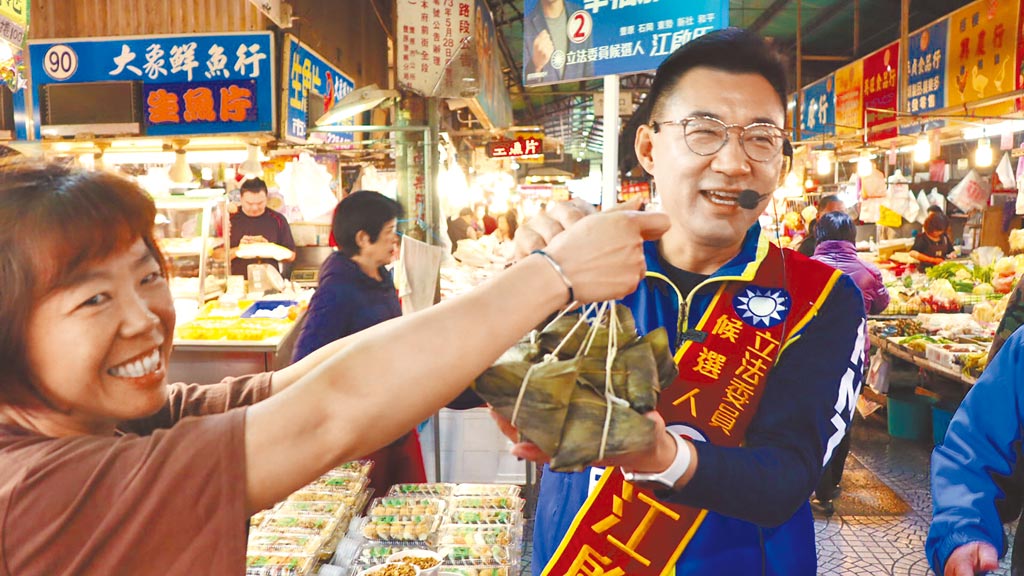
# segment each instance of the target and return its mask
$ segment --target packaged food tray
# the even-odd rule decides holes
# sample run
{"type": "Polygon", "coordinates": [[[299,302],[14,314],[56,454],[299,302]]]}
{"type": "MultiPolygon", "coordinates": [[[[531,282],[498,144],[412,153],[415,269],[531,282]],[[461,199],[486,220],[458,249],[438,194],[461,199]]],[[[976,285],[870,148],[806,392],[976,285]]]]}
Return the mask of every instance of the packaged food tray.
{"type": "Polygon", "coordinates": [[[446,497],[451,495],[455,485],[446,483],[418,483],[416,484],[395,484],[389,490],[387,496],[416,495],[420,495],[438,497],[446,497]]]}
{"type": "Polygon", "coordinates": [[[437,515],[443,513],[446,507],[446,501],[441,499],[418,496],[388,496],[380,498],[373,499],[367,513],[372,516],[389,515],[437,515]]]}

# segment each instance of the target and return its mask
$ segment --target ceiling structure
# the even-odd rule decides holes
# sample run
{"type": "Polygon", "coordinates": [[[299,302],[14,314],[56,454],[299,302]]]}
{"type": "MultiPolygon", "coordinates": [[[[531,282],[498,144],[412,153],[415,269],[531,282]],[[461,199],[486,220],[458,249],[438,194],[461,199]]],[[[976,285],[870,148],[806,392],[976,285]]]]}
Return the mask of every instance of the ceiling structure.
{"type": "MultiPolygon", "coordinates": [[[[901,0],[729,0],[729,25],[751,29],[772,40],[790,60],[790,91],[795,91],[798,85],[805,86],[838,68],[899,38],[901,0]],[[796,77],[796,46],[798,21],[803,55],[799,81],[796,77]]],[[[523,0],[486,0],[493,13],[506,82],[510,90],[517,125],[542,125],[547,138],[561,140],[566,154],[593,159],[599,157],[602,149],[603,121],[594,115],[593,94],[602,90],[602,80],[598,79],[524,89],[522,85],[523,29],[523,0]]],[[[971,2],[961,0],[911,0],[908,29],[912,32],[971,2]]],[[[621,89],[635,89],[634,98],[643,93],[650,82],[649,73],[621,77],[621,89]]],[[[660,0],[664,2],[678,2],[686,0],[660,0]]]]}

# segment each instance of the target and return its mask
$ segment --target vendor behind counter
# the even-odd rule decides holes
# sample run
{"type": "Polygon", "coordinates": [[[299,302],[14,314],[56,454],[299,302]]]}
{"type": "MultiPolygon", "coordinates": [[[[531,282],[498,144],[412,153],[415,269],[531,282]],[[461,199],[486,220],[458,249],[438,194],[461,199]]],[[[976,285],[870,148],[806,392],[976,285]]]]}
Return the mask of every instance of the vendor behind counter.
{"type": "Polygon", "coordinates": [[[924,222],[922,232],[916,238],[909,254],[919,262],[918,267],[920,271],[924,271],[933,265],[940,264],[954,252],[953,243],[948,233],[949,223],[949,218],[939,211],[932,211],[924,222]]]}
{"type": "MultiPolygon", "coordinates": [[[[295,244],[289,223],[283,215],[267,206],[268,194],[265,182],[258,177],[244,181],[241,187],[241,209],[230,216],[231,275],[245,275],[248,265],[258,263],[257,259],[237,258],[236,254],[238,247],[242,244],[266,242],[282,246],[291,251],[291,257],[279,261],[287,264],[295,259],[295,244]]],[[[290,276],[290,266],[279,264],[279,268],[285,278],[290,276]]]]}

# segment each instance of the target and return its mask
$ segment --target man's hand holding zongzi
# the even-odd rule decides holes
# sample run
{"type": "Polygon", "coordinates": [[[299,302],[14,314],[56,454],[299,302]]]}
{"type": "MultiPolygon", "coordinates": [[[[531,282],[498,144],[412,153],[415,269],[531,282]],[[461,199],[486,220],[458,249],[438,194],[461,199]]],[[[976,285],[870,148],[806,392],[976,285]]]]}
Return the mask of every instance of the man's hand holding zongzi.
{"type": "MultiPolygon", "coordinates": [[[[644,415],[655,423],[654,432],[655,440],[650,450],[617,456],[593,463],[592,466],[607,467],[612,466],[622,468],[624,472],[648,473],[658,473],[668,469],[676,459],[677,444],[665,427],[665,422],[658,411],[651,411],[644,415]]],[[[514,443],[510,452],[518,458],[540,463],[550,462],[551,457],[534,444],[522,441],[516,428],[508,420],[492,409],[490,413],[504,435],[514,443]]],[[[673,487],[677,489],[682,488],[693,476],[697,466],[697,454],[691,442],[685,440],[683,444],[690,452],[690,463],[686,472],[673,487]]],[[[600,442],[599,438],[594,440],[600,442]]]]}

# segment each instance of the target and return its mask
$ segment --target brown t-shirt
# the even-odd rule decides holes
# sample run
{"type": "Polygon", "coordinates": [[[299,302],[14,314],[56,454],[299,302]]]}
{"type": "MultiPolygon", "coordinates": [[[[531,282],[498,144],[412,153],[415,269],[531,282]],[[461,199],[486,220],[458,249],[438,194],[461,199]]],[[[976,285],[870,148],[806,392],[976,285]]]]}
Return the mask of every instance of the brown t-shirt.
{"type": "Polygon", "coordinates": [[[244,427],[246,410],[232,408],[249,405],[270,396],[270,373],[227,380],[210,386],[171,384],[168,405],[154,416],[123,425],[124,435],[113,437],[88,436],[51,438],[9,426],[0,426],[0,576],[149,574],[172,575],[242,575],[245,570],[246,532],[244,427]]]}

